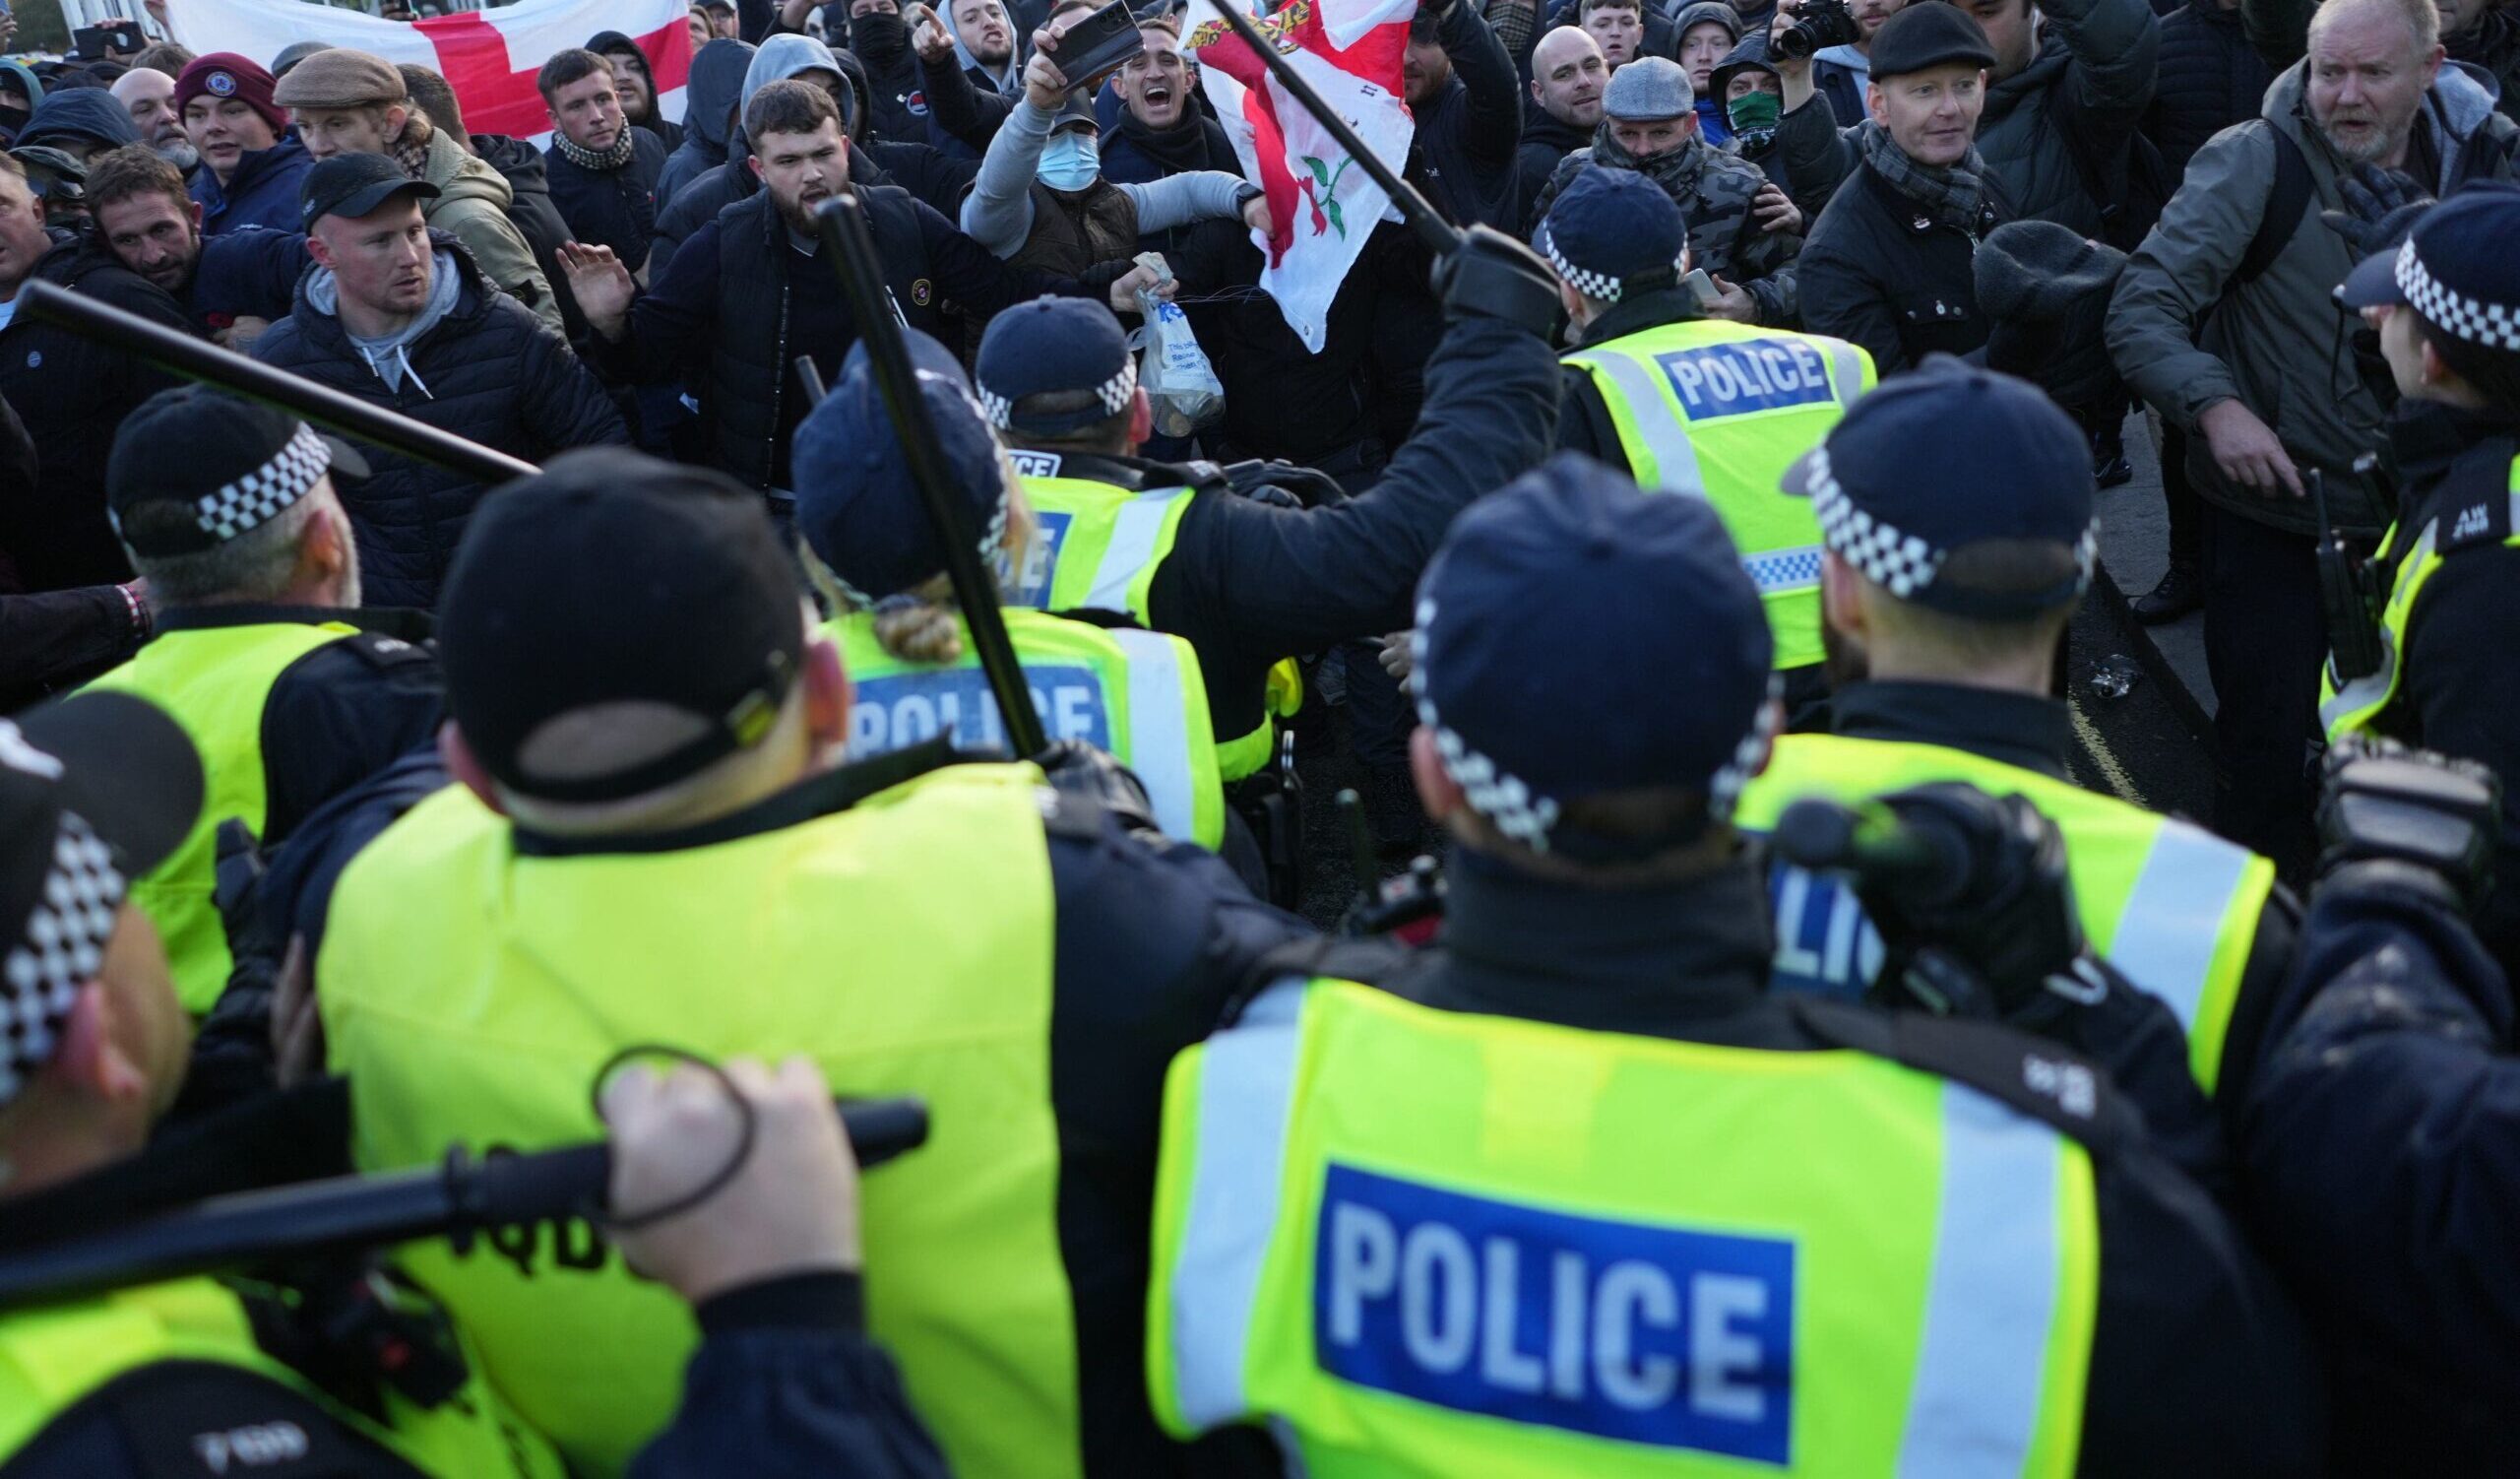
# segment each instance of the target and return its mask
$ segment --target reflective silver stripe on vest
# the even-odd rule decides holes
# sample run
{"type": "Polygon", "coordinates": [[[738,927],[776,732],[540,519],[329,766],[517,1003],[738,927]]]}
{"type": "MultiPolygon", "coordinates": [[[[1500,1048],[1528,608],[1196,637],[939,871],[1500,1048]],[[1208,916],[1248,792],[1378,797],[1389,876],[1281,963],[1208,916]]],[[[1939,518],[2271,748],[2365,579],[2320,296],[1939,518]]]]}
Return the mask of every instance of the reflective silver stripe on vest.
{"type": "Polygon", "coordinates": [[[1934,1259],[1898,1474],[1920,1479],[2018,1479],[2037,1435],[2059,1281],[2060,1233],[2056,1225],[2059,1143],[2056,1133],[1964,1085],[1946,1081],[1942,1090],[1944,1167],[1934,1259]]]}
{"type": "MultiPolygon", "coordinates": [[[[2335,694],[2319,706],[2318,717],[2322,734],[2330,731],[2358,710],[2376,710],[2391,698],[2397,680],[2398,637],[2383,618],[2378,629],[2380,664],[2371,674],[2338,685],[2335,694]]],[[[2397,579],[2415,579],[2421,564],[2431,556],[2437,545],[2438,519],[2427,522],[2414,545],[2396,566],[2397,579]]],[[[2520,516],[2520,498],[2514,498],[2514,516],[2520,516]]],[[[2328,675],[2332,682],[2335,677],[2332,653],[2328,675]]]]}
{"type": "Polygon", "coordinates": [[[1785,548],[1743,556],[1742,563],[1762,596],[1794,593],[1816,588],[1819,584],[1822,552],[1820,545],[1785,548]]]}
{"type": "Polygon", "coordinates": [[[1089,609],[1130,611],[1128,590],[1139,571],[1153,559],[1170,502],[1186,491],[1178,487],[1140,492],[1122,504],[1085,603],[1089,609]]]}
{"type": "Polygon", "coordinates": [[[1606,349],[1583,356],[1582,361],[1606,371],[1626,403],[1630,417],[1656,465],[1653,479],[1638,478],[1641,484],[1706,497],[1707,493],[1695,449],[1679,419],[1679,413],[1666,401],[1659,368],[1650,368],[1628,353],[1606,349]]]}
{"type": "Polygon", "coordinates": [[[1172,639],[1158,633],[1122,628],[1106,632],[1122,649],[1127,665],[1129,702],[1129,767],[1146,786],[1157,822],[1168,836],[1194,840],[1195,790],[1184,713],[1182,675],[1172,639]]]}
{"type": "Polygon", "coordinates": [[[1232,1027],[1210,1038],[1202,1050],[1194,1168],[1176,1266],[1170,1271],[1175,1390],[1183,1420],[1197,1430],[1239,1419],[1248,1410],[1243,1388],[1246,1353],[1263,1264],[1278,1225],[1292,1084],[1300,1039],[1297,1025],[1307,982],[1289,977],[1259,997],[1232,1027]]]}
{"type": "Polygon", "coordinates": [[[2245,850],[2185,824],[2171,821],[2160,828],[2126,900],[2107,954],[2110,962],[2137,986],[2166,1001],[2184,1029],[2192,1032],[2209,980],[2219,936],[2252,855],[2245,850]]]}
{"type": "Polygon", "coordinates": [[[1842,409],[1851,409],[1863,393],[1861,353],[1855,347],[1841,341],[1828,341],[1832,369],[1833,390],[1842,409]]]}

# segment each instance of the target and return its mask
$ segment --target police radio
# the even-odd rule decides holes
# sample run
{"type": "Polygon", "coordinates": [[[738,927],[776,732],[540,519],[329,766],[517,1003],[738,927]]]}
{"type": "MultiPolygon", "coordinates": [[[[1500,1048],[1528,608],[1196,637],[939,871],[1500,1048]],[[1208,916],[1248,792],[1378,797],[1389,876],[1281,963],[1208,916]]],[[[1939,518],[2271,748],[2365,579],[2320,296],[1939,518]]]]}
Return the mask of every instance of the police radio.
{"type": "Polygon", "coordinates": [[[2377,672],[2382,662],[2380,637],[2364,576],[2356,558],[2332,527],[2322,470],[2310,467],[2303,474],[2317,522],[2316,559],[2322,612],[2330,647],[2329,663],[2336,683],[2350,682],[2377,672]]]}

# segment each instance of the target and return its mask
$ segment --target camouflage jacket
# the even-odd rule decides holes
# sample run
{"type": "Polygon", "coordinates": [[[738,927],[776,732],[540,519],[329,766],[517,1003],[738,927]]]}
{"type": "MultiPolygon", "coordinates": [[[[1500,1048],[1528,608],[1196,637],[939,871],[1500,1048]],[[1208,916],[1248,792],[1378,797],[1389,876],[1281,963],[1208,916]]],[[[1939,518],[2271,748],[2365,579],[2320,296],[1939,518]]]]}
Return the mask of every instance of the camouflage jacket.
{"type": "Polygon", "coordinates": [[[1695,134],[1677,150],[1639,161],[1612,139],[1606,119],[1598,127],[1591,150],[1572,153],[1560,161],[1533,204],[1528,225],[1535,229],[1556,197],[1587,164],[1640,170],[1665,188],[1682,211],[1694,266],[1749,290],[1757,306],[1758,323],[1792,328],[1799,318],[1793,263],[1802,244],[1797,234],[1762,230],[1750,217],[1751,198],[1769,181],[1760,166],[1708,146],[1695,134]]]}

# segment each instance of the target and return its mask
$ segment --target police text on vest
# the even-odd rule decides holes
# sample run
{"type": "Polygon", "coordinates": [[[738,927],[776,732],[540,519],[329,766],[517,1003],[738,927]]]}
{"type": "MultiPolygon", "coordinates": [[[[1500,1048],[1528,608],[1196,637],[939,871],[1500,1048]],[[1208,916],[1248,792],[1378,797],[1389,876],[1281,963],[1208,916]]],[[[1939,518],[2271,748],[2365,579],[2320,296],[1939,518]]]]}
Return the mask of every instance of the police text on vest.
{"type": "Polygon", "coordinates": [[[1826,357],[1817,348],[1797,340],[1760,338],[1736,341],[1657,354],[1655,358],[1663,368],[1691,421],[1833,401],[1826,357]]]}

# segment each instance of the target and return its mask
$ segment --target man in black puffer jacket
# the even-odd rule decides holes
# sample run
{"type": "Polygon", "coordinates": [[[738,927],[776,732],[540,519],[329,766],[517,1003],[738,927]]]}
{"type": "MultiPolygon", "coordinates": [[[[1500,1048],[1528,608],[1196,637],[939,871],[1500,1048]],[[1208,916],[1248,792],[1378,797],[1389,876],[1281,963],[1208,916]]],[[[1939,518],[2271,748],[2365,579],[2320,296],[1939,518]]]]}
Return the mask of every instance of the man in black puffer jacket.
{"type": "MultiPolygon", "coordinates": [[[[623,422],[600,385],[532,311],[492,287],[454,237],[426,230],[418,196],[433,189],[381,156],[344,154],[309,171],[305,194],[312,267],[299,282],[293,309],[256,343],[255,358],[531,462],[572,447],[628,441],[623,422]]],[[[461,475],[377,450],[369,455],[373,476],[345,489],[369,605],[430,608],[484,484],[461,475]]]]}
{"type": "Polygon", "coordinates": [[[2279,68],[2271,65],[2247,33],[2237,0],[2189,0],[2163,19],[2155,94],[2142,122],[2142,131],[2161,153],[2170,180],[2178,180],[2196,150],[2221,129],[2257,117],[2264,95],[2279,68]]]}

